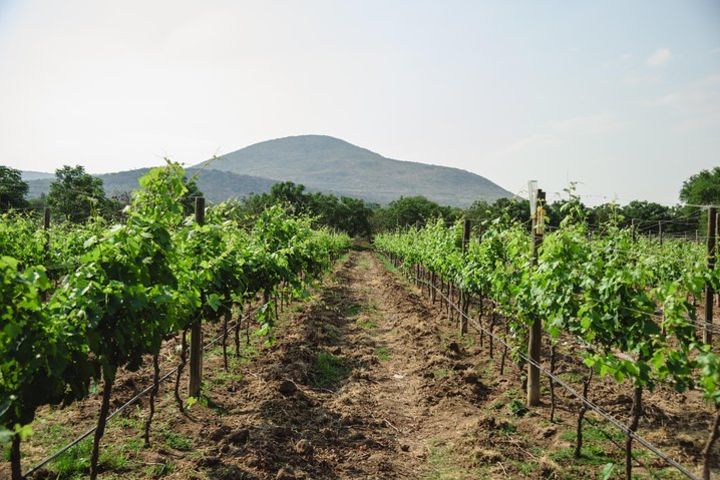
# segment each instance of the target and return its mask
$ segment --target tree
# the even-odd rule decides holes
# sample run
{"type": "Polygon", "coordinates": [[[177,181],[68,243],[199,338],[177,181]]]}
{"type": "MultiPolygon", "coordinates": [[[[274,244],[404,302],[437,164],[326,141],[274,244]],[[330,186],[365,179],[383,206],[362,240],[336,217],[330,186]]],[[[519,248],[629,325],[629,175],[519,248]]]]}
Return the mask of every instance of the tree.
{"type": "Polygon", "coordinates": [[[258,217],[264,210],[273,205],[280,205],[288,211],[296,215],[313,217],[315,226],[327,226],[334,229],[343,231],[352,236],[365,235],[370,235],[370,218],[372,211],[363,200],[346,197],[339,198],[333,194],[313,193],[307,193],[304,185],[291,182],[281,182],[273,185],[269,193],[257,194],[251,194],[242,201],[239,210],[250,218],[258,217]]]}
{"type": "Polygon", "coordinates": [[[423,196],[413,196],[409,197],[402,197],[392,202],[385,208],[377,209],[374,213],[373,226],[375,230],[391,230],[399,227],[418,226],[425,225],[429,219],[438,218],[442,218],[451,223],[460,216],[460,210],[452,207],[444,207],[430,200],[423,196]]]}
{"type": "Polygon", "coordinates": [[[290,181],[286,182],[277,183],[272,186],[269,194],[273,204],[279,203],[283,205],[291,207],[294,212],[299,214],[303,213],[307,213],[309,201],[309,195],[305,193],[305,186],[301,184],[296,184],[290,181]]]}
{"type": "Polygon", "coordinates": [[[715,205],[720,204],[720,167],[715,167],[710,170],[704,170],[692,176],[684,182],[680,194],[680,198],[682,202],[698,205],[715,205]]]}
{"type": "Polygon", "coordinates": [[[104,193],[102,180],[87,173],[82,166],[66,166],[55,171],[56,179],[51,183],[47,201],[55,214],[63,217],[72,222],[83,222],[93,215],[105,215],[109,213],[110,204],[104,193]]]}
{"type": "Polygon", "coordinates": [[[22,180],[21,172],[10,167],[0,166],[0,211],[6,211],[13,208],[21,208],[27,206],[26,196],[29,188],[27,183],[22,180]]]}

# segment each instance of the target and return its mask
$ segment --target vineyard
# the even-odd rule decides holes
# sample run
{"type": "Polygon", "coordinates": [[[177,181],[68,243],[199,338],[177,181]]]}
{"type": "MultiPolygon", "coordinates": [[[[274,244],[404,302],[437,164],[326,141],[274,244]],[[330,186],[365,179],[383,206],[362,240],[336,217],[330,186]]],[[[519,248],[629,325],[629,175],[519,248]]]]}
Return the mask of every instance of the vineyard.
{"type": "Polygon", "coordinates": [[[684,239],[651,239],[611,222],[592,228],[571,200],[561,227],[540,235],[537,216],[532,226],[505,218],[481,225],[432,221],[424,226],[374,236],[374,247],[351,243],[349,236],[315,226],[313,220],[274,205],[253,217],[241,215],[232,201],[206,207],[202,196],[189,200],[182,167],[172,163],[147,173],[118,224],[99,219],[75,225],[13,213],[0,217],[0,263],[3,304],[0,338],[0,439],[7,447],[0,477],[13,479],[142,478],[252,479],[377,478],[469,479],[474,478],[709,478],[720,469],[717,440],[720,427],[720,326],[711,314],[720,283],[720,269],[708,260],[706,245],[684,239]]]}
{"type": "Polygon", "coordinates": [[[704,298],[704,308],[712,308],[720,277],[720,269],[707,267],[707,257],[702,246],[683,241],[663,242],[636,238],[634,231],[620,229],[610,224],[591,235],[580,213],[568,216],[561,227],[545,236],[540,247],[538,234],[531,240],[524,225],[496,221],[477,238],[470,238],[469,229],[460,224],[447,228],[441,220],[422,229],[377,236],[375,245],[399,267],[404,268],[428,295],[444,304],[451,320],[457,319],[466,334],[470,323],[490,345],[490,357],[496,341],[501,351],[501,372],[507,360],[516,363],[529,408],[540,404],[540,373],[549,378],[550,421],[554,420],[558,388],[562,388],[576,400],[578,412],[575,457],[581,459],[584,418],[589,409],[625,435],[625,476],[630,479],[637,460],[633,455],[633,442],[638,442],[687,478],[699,478],[695,470],[679,463],[637,433],[644,409],[655,406],[643,401],[645,392],[663,388],[677,392],[700,391],[711,417],[706,443],[701,455],[703,478],[709,478],[718,456],[714,449],[720,426],[720,358],[712,349],[713,333],[718,333],[718,325],[702,320],[698,303],[704,298]],[[609,379],[631,390],[632,401],[626,425],[592,400],[592,383],[609,379]],[[558,377],[557,358],[568,356],[587,368],[580,386],[575,388],[558,377]],[[541,360],[542,338],[549,355],[541,360]]]}
{"type": "MultiPolygon", "coordinates": [[[[159,356],[165,341],[180,334],[181,339],[174,394],[179,412],[190,418],[187,407],[201,399],[203,323],[221,323],[224,367],[228,367],[227,345],[232,314],[257,301],[253,317],[257,335],[270,338],[278,304],[302,293],[307,285],[331,265],[335,257],[349,246],[349,237],[311,228],[308,221],[291,218],[279,208],[265,210],[251,225],[242,225],[230,206],[222,204],[205,212],[203,198],[197,198],[195,219],[183,215],[182,197],[186,193],[182,168],[173,164],[154,170],[141,179],[141,187],[126,210],[124,223],[110,226],[101,221],[80,226],[39,229],[32,219],[5,216],[0,224],[2,287],[2,316],[0,372],[0,424],[4,441],[11,441],[9,453],[12,479],[23,479],[21,443],[30,436],[37,409],[45,405],[69,405],[90,395],[101,386],[102,391],[89,465],[89,478],[97,478],[100,445],[107,423],[114,386],[119,370],[136,371],[149,359],[153,367],[153,382],[149,394],[149,412],[143,428],[145,445],[150,445],[152,423],[160,378],[159,356]],[[187,362],[190,371],[189,398],[181,399],[180,379],[187,362]]],[[[236,355],[241,350],[239,319],[233,325],[236,355]]]]}

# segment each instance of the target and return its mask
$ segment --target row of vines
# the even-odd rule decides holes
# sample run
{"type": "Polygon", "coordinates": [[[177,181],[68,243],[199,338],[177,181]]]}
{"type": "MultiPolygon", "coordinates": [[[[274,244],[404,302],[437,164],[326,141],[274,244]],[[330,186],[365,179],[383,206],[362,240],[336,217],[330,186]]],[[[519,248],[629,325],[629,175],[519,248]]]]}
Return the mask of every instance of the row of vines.
{"type": "MultiPolygon", "coordinates": [[[[227,339],[228,317],[258,296],[265,300],[258,316],[259,333],[268,332],[272,324],[272,299],[300,293],[307,283],[327,269],[338,254],[349,246],[349,237],[324,230],[311,228],[309,220],[292,217],[276,206],[251,219],[238,218],[232,204],[222,204],[209,208],[203,225],[185,215],[181,200],[186,193],[183,168],[176,164],[169,164],[143,177],[121,224],[111,225],[99,220],[82,225],[59,224],[48,230],[39,229],[34,219],[10,215],[0,218],[0,429],[1,440],[11,443],[12,479],[22,479],[20,448],[22,440],[32,433],[31,424],[39,407],[50,404],[68,404],[89,395],[93,385],[102,381],[102,403],[91,456],[91,479],[97,476],[98,452],[106,421],[113,384],[120,369],[136,370],[151,357],[155,373],[144,440],[148,441],[158,377],[158,356],[164,341],[181,334],[182,342],[175,392],[181,412],[185,408],[177,387],[185,362],[188,331],[200,321],[224,322],[223,350],[227,339]]],[[[235,347],[239,353],[239,321],[235,327],[235,347]]]]}
{"type": "MultiPolygon", "coordinates": [[[[588,368],[584,386],[586,393],[593,374],[632,384],[633,402],[629,431],[635,432],[642,414],[643,391],[664,384],[680,392],[697,388],[715,411],[715,420],[704,450],[704,478],[709,478],[711,454],[720,426],[720,357],[699,336],[698,326],[714,329],[717,325],[704,326],[698,319],[698,305],[707,281],[718,291],[720,284],[720,269],[708,270],[706,258],[699,246],[684,241],[667,241],[662,244],[648,239],[634,239],[631,230],[620,228],[609,222],[600,233],[590,231],[579,209],[569,214],[561,227],[546,235],[535,258],[526,226],[501,219],[488,225],[463,248],[463,227],[461,223],[448,227],[440,220],[417,229],[378,235],[375,239],[377,248],[417,275],[427,277],[428,283],[453,297],[453,289],[457,290],[464,310],[472,298],[480,299],[480,315],[490,319],[502,318],[506,325],[506,339],[512,348],[510,353],[523,366],[523,354],[527,353],[529,329],[539,319],[552,350],[562,340],[569,340],[588,368]]],[[[626,447],[626,474],[630,478],[632,466],[632,436],[628,436],[626,447]]]]}

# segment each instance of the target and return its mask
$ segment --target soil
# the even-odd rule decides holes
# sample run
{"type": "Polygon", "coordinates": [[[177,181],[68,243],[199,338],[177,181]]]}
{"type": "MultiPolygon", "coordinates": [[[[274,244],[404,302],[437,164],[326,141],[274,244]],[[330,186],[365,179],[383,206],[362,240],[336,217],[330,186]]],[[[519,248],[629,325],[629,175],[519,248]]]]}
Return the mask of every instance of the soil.
{"type": "MultiPolygon", "coordinates": [[[[586,426],[586,454],[579,461],[571,458],[578,404],[560,391],[555,422],[549,422],[549,405],[524,410],[519,371],[509,357],[503,376],[499,372],[500,347],[495,344],[493,360],[489,356],[487,339],[480,345],[477,335],[460,336],[457,324],[448,321],[442,309],[370,251],[352,251],[305,301],[293,304],[280,315],[272,341],[252,335],[240,358],[231,355],[230,369],[225,372],[219,347],[205,357],[204,397],[189,408],[193,421],[179,414],[168,382],[161,387],[149,448],[142,447],[142,426],[147,410],[147,399],[110,422],[104,441],[103,478],[151,478],[229,480],[254,479],[366,479],[601,478],[602,469],[613,469],[608,478],[621,478],[623,452],[593,427],[586,426]]],[[[711,422],[711,413],[694,392],[682,396],[661,388],[646,396],[646,409],[639,432],[698,473],[702,447],[711,422]]],[[[26,468],[94,424],[99,407],[98,395],[67,408],[44,408],[33,425],[36,434],[22,446],[26,468]]],[[[604,408],[627,421],[631,388],[597,379],[589,392],[604,408]]],[[[48,465],[33,478],[84,478],[86,455],[82,450],[48,465]]],[[[148,366],[137,372],[121,372],[113,397],[113,409],[149,384],[148,366]]],[[[681,478],[659,460],[638,448],[637,478],[681,478]]],[[[570,351],[558,358],[558,371],[577,388],[585,371],[570,351]]],[[[163,351],[163,372],[176,363],[175,341],[170,341],[163,351]]],[[[605,423],[600,426],[612,439],[622,445],[625,439],[605,423]]]]}

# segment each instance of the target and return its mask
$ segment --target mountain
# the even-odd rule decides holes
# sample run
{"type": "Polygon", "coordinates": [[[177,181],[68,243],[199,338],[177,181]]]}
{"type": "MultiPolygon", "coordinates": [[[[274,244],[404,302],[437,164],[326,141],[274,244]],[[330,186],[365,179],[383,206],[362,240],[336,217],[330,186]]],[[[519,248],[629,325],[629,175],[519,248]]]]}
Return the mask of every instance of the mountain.
{"type": "MultiPolygon", "coordinates": [[[[253,193],[267,192],[276,181],[264,178],[209,169],[189,168],[186,171],[187,176],[195,176],[199,188],[210,202],[218,202],[232,198],[241,198],[253,193]]],[[[95,175],[103,180],[103,186],[107,196],[131,191],[137,188],[139,178],[148,172],[149,168],[139,169],[121,172],[95,175]]],[[[42,193],[48,194],[50,183],[55,179],[53,175],[25,181],[29,184],[29,198],[39,197],[42,193]]],[[[23,179],[26,179],[25,172],[23,172],[23,179]]]]}
{"type": "Polygon", "coordinates": [[[261,142],[201,163],[204,167],[230,172],[304,184],[310,190],[339,193],[380,203],[387,203],[401,196],[422,195],[443,205],[469,206],[476,200],[482,199],[491,201],[504,197],[512,197],[511,193],[482,176],[461,169],[390,159],[368,150],[330,136],[314,135],[302,135],[261,142]]]}
{"type": "MultiPolygon", "coordinates": [[[[273,184],[283,180],[304,184],[308,190],[350,196],[384,204],[403,196],[422,195],[443,205],[468,206],[478,199],[491,201],[513,195],[484,177],[461,169],[391,159],[336,138],[318,135],[304,135],[261,142],[207,161],[187,170],[189,175],[197,175],[199,187],[209,201],[216,202],[232,198],[241,198],[251,193],[267,192],[273,184]]],[[[103,180],[105,192],[109,195],[131,191],[137,188],[139,178],[150,169],[146,168],[113,173],[95,175],[103,180]]],[[[48,173],[23,171],[22,175],[30,188],[29,197],[33,198],[47,192],[55,175],[48,173]]]]}
{"type": "Polygon", "coordinates": [[[32,171],[21,171],[21,175],[23,180],[27,182],[28,181],[47,178],[53,178],[55,174],[51,173],[32,171]]]}

